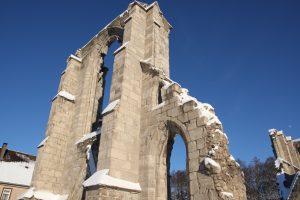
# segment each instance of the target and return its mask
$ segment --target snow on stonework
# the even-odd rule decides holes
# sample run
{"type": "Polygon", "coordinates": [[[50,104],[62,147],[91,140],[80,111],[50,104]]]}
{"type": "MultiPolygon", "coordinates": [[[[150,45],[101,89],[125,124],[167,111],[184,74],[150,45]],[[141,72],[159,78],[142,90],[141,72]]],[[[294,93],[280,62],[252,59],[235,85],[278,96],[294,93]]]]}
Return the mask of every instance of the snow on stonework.
{"type": "Polygon", "coordinates": [[[180,100],[182,105],[190,101],[193,101],[197,103],[196,109],[198,109],[201,116],[205,116],[203,117],[207,118],[207,125],[210,125],[215,123],[217,124],[221,124],[221,123],[218,118],[215,114],[214,112],[214,108],[209,104],[207,103],[203,103],[199,102],[196,98],[192,97],[189,95],[188,94],[188,90],[186,89],[181,90],[183,91],[180,95],[180,100]]]}
{"type": "Polygon", "coordinates": [[[276,133],[278,131],[276,129],[272,128],[273,129],[269,129],[269,134],[272,135],[276,133]]]}
{"type": "Polygon", "coordinates": [[[113,101],[103,110],[102,115],[103,115],[112,111],[118,106],[120,99],[116,99],[118,100],[113,101]]]}
{"type": "Polygon", "coordinates": [[[24,193],[20,195],[17,199],[18,200],[23,200],[25,198],[33,198],[41,200],[66,200],[68,196],[69,195],[64,195],[54,194],[50,192],[46,191],[36,191],[35,188],[31,188],[24,193]]]}
{"type": "Polygon", "coordinates": [[[60,96],[66,99],[71,101],[75,101],[75,96],[66,91],[62,90],[59,92],[58,93],[52,100],[56,99],[59,95],[60,96]]]}
{"type": "MultiPolygon", "coordinates": [[[[179,101],[181,105],[183,105],[188,102],[193,101],[197,104],[196,105],[195,109],[198,109],[199,111],[200,116],[206,117],[207,125],[218,124],[222,124],[214,112],[214,108],[209,104],[207,103],[203,103],[199,101],[194,97],[193,97],[188,94],[189,90],[185,88],[181,88],[182,92],[179,95],[179,101]]],[[[163,89],[167,90],[169,87],[175,84],[181,87],[178,83],[171,80],[164,80],[164,85],[163,89]]]]}
{"type": "Polygon", "coordinates": [[[0,161],[0,182],[8,183],[12,184],[28,186],[30,185],[34,168],[35,164],[36,163],[32,161],[28,162],[10,162],[0,161]]]}
{"type": "Polygon", "coordinates": [[[76,145],[84,142],[90,139],[93,139],[94,138],[102,132],[99,130],[83,135],[81,139],[80,139],[75,143],[76,145]]]}
{"type": "Polygon", "coordinates": [[[219,164],[220,163],[218,163],[212,159],[207,157],[204,159],[204,164],[206,168],[210,170],[211,172],[215,173],[219,173],[221,172],[221,168],[219,164]]]}
{"type": "Polygon", "coordinates": [[[49,138],[49,136],[48,136],[43,140],[42,141],[37,147],[37,148],[41,148],[40,147],[44,146],[44,145],[49,138]]]}
{"type": "Polygon", "coordinates": [[[222,130],[218,129],[214,129],[216,130],[214,132],[222,135],[226,138],[227,142],[227,144],[229,144],[229,140],[227,134],[226,136],[226,132],[225,134],[222,130]]]}
{"type": "Polygon", "coordinates": [[[300,142],[300,138],[296,139],[294,139],[293,142],[300,142]]]}
{"type": "Polygon", "coordinates": [[[86,187],[94,186],[98,185],[114,187],[128,190],[141,191],[141,188],[139,183],[135,183],[128,181],[112,177],[108,175],[109,169],[105,169],[98,171],[95,173],[83,183],[83,186],[86,187]]]}
{"type": "Polygon", "coordinates": [[[229,158],[229,159],[234,162],[237,167],[240,167],[240,165],[231,154],[229,158]]]}
{"type": "Polygon", "coordinates": [[[280,169],[280,166],[282,162],[282,159],[278,157],[274,162],[275,166],[276,169],[280,169]]]}
{"type": "Polygon", "coordinates": [[[72,54],[71,54],[69,58],[72,58],[78,61],[78,62],[82,62],[82,59],[72,54]]]}
{"type": "Polygon", "coordinates": [[[126,47],[129,42],[126,42],[119,47],[119,48],[114,51],[114,54],[116,54],[126,47]]]}
{"type": "Polygon", "coordinates": [[[163,102],[154,107],[153,108],[152,110],[155,110],[164,106],[165,104],[165,102],[163,102]]]}
{"type": "Polygon", "coordinates": [[[222,198],[226,198],[230,199],[233,198],[233,194],[229,192],[221,192],[221,196],[222,198]]]}

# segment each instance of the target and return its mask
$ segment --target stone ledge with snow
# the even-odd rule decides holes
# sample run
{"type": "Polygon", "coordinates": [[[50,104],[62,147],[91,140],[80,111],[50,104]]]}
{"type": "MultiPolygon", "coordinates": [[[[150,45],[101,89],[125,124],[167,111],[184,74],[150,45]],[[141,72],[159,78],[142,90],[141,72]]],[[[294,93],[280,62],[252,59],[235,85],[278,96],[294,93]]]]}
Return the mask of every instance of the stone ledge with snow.
{"type": "Polygon", "coordinates": [[[104,169],[99,171],[98,171],[85,181],[84,180],[83,186],[86,187],[97,186],[95,185],[103,186],[114,187],[122,189],[130,190],[140,192],[141,190],[140,184],[139,183],[135,183],[128,181],[112,177],[108,175],[109,169],[104,169]]]}
{"type": "Polygon", "coordinates": [[[38,191],[34,189],[36,188],[31,188],[24,193],[20,195],[17,199],[18,200],[32,199],[33,198],[40,200],[66,200],[68,196],[69,195],[64,195],[54,194],[50,192],[46,191],[41,191],[43,190],[38,191]]]}
{"type": "Polygon", "coordinates": [[[104,115],[110,112],[111,112],[116,109],[120,101],[120,99],[118,99],[113,101],[102,111],[102,115],[104,115]]]}

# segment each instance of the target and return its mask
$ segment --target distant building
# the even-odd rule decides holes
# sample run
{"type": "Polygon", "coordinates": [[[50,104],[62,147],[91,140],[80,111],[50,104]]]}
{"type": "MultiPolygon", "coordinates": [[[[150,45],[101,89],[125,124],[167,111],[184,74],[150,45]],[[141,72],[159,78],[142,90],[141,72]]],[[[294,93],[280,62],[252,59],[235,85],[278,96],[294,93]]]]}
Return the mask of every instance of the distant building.
{"type": "Polygon", "coordinates": [[[28,189],[30,185],[32,177],[35,164],[36,156],[31,155],[24,153],[7,149],[7,143],[4,143],[0,149],[0,184],[1,200],[14,200],[28,189]]]}
{"type": "Polygon", "coordinates": [[[282,131],[278,131],[275,129],[269,129],[270,137],[272,144],[273,151],[276,158],[275,165],[278,170],[277,177],[277,182],[280,190],[280,194],[284,200],[300,200],[300,138],[294,140],[289,136],[285,136],[282,131]]]}

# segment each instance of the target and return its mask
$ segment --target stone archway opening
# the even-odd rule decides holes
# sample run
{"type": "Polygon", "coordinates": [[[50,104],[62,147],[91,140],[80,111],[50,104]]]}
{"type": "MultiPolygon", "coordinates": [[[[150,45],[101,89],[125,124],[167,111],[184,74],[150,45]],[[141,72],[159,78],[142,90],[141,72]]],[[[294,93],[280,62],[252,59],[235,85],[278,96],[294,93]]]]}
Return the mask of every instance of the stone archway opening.
{"type": "Polygon", "coordinates": [[[167,170],[167,200],[190,200],[189,186],[188,171],[187,146],[183,134],[183,132],[174,124],[172,122],[169,130],[169,134],[167,146],[167,154],[166,158],[167,170]]]}
{"type": "MultiPolygon", "coordinates": [[[[92,131],[96,132],[101,130],[103,117],[102,114],[103,110],[108,106],[109,102],[111,86],[113,71],[114,57],[115,59],[114,52],[121,46],[121,42],[118,37],[112,37],[112,39],[108,42],[106,51],[100,55],[102,60],[99,73],[99,78],[97,82],[98,88],[98,92],[100,93],[100,97],[98,99],[98,104],[96,120],[93,124],[92,131]]],[[[98,158],[100,142],[100,135],[97,135],[97,139],[92,143],[90,148],[88,151],[89,157],[87,165],[87,178],[94,174],[97,170],[98,158]]]]}
{"type": "Polygon", "coordinates": [[[112,78],[113,71],[114,57],[115,59],[114,53],[121,45],[122,41],[117,37],[112,37],[112,39],[108,42],[107,47],[105,52],[101,54],[102,63],[101,63],[99,75],[100,73],[100,76],[98,82],[98,89],[101,94],[98,100],[97,116],[96,119],[95,123],[93,124],[92,131],[96,131],[98,128],[102,126],[102,112],[106,107],[109,103],[110,94],[112,78]]]}
{"type": "Polygon", "coordinates": [[[109,98],[111,86],[112,75],[114,59],[114,52],[121,46],[121,42],[116,40],[111,43],[108,49],[108,50],[107,54],[103,56],[104,59],[102,68],[106,71],[103,77],[104,78],[104,82],[103,86],[104,90],[103,91],[102,110],[109,104],[109,98]]]}

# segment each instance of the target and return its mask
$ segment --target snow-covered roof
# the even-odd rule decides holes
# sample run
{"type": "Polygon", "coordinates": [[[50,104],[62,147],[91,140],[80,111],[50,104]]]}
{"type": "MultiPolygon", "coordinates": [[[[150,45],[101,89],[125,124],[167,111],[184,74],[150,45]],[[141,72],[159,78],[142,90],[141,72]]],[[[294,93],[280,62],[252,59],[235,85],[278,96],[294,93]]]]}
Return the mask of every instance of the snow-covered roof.
{"type": "Polygon", "coordinates": [[[108,175],[109,169],[104,169],[99,171],[98,171],[85,181],[84,181],[83,185],[84,187],[88,187],[97,185],[108,186],[124,189],[136,191],[141,191],[141,188],[139,183],[135,183],[128,181],[112,177],[108,175]]]}
{"type": "Polygon", "coordinates": [[[68,196],[69,195],[64,195],[54,194],[50,192],[46,191],[36,191],[35,188],[31,188],[24,193],[20,195],[17,199],[18,200],[20,200],[26,198],[32,198],[46,200],[66,200],[68,196]]]}
{"type": "Polygon", "coordinates": [[[6,183],[19,185],[30,186],[31,181],[35,164],[35,162],[34,161],[26,162],[10,162],[0,161],[0,182],[6,183]]]}

